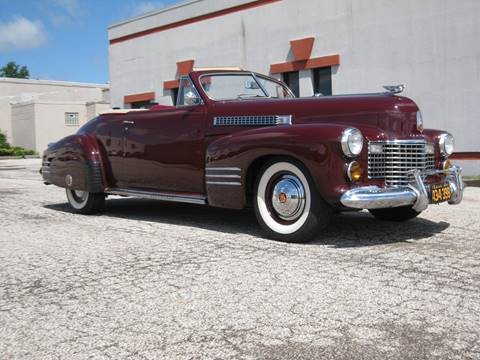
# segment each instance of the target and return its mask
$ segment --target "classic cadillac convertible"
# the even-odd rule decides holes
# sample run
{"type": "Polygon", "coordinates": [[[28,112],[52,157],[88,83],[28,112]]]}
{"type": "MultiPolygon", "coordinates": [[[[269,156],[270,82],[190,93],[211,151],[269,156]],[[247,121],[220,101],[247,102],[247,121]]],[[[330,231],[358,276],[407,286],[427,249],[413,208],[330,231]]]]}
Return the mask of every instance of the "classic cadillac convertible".
{"type": "Polygon", "coordinates": [[[318,235],[327,224],[333,212],[367,208],[373,216],[381,220],[403,221],[416,217],[432,203],[446,202],[457,205],[462,199],[463,185],[460,168],[452,165],[448,157],[453,153],[453,137],[445,131],[424,129],[421,113],[414,101],[397,95],[403,87],[386,87],[385,93],[304,98],[296,98],[285,84],[273,78],[248,71],[216,69],[194,71],[180,80],[176,107],[157,106],[143,111],[113,111],[101,115],[81,127],[77,133],[49,146],[43,156],[42,174],[45,182],[65,188],[68,201],[73,211],[82,214],[92,214],[101,211],[107,195],[118,195],[206,205],[234,209],[253,207],[259,223],[269,237],[282,241],[299,242],[307,241],[318,235]]]}

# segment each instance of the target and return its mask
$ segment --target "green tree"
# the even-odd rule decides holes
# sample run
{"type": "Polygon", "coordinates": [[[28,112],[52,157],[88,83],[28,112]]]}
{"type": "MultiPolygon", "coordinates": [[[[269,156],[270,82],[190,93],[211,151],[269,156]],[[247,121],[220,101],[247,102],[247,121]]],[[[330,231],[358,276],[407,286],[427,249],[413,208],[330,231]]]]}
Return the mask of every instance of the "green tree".
{"type": "Polygon", "coordinates": [[[16,78],[20,78],[27,79],[30,77],[29,71],[27,67],[18,65],[15,61],[9,61],[4,67],[0,68],[0,77],[16,78]]]}

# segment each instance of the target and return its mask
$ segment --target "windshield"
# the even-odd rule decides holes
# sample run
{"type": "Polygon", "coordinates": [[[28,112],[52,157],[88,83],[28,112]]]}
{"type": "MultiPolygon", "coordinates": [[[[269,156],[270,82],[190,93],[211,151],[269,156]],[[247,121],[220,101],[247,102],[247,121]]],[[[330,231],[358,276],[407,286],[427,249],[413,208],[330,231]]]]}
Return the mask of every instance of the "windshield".
{"type": "Polygon", "coordinates": [[[277,99],[284,98],[293,98],[294,96],[286,86],[279,82],[267,77],[241,73],[242,74],[214,74],[204,75],[200,78],[200,82],[204,91],[209,98],[213,100],[236,100],[262,98],[273,98],[277,99]]]}

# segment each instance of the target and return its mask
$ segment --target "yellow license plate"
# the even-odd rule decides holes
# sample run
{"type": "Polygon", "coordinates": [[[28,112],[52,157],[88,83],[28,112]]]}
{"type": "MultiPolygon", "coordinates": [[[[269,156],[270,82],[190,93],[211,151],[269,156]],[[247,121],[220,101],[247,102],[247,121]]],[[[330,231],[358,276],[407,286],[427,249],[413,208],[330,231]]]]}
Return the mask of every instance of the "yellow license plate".
{"type": "Polygon", "coordinates": [[[431,185],[430,198],[433,203],[438,203],[450,200],[452,195],[450,185],[447,183],[443,183],[441,184],[437,184],[431,185]]]}

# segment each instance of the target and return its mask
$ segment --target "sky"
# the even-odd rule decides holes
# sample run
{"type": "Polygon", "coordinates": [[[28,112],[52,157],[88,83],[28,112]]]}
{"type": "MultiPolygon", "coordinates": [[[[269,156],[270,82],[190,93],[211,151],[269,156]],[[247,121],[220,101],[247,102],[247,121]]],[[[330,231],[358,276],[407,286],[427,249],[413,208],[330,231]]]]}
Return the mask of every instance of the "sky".
{"type": "Polygon", "coordinates": [[[180,0],[154,0],[148,1],[118,0],[0,0],[0,68],[10,61],[14,61],[21,65],[25,65],[29,68],[31,78],[40,79],[99,83],[105,83],[109,82],[108,67],[108,50],[107,27],[113,23],[181,2],[180,0]]]}

